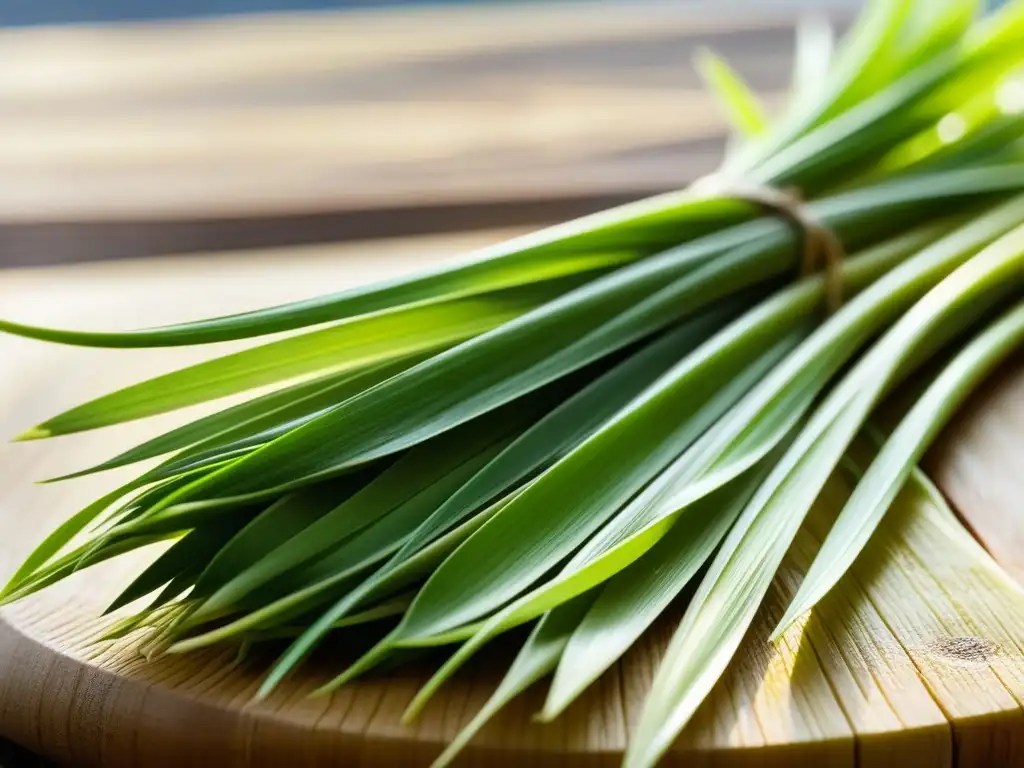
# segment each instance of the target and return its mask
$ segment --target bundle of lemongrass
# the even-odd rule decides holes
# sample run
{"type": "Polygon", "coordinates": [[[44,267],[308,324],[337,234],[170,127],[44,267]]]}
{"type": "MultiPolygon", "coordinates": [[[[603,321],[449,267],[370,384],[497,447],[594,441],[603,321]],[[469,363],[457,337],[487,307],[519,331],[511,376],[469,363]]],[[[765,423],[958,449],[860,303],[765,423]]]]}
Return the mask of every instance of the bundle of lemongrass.
{"type": "Polygon", "coordinates": [[[767,126],[755,99],[723,62],[705,55],[701,67],[741,133],[719,175],[762,187],[800,189],[809,216],[833,230],[849,254],[835,273],[797,276],[802,234],[784,221],[713,185],[661,196],[522,237],[430,272],[294,304],[180,325],[122,333],[59,330],[2,322],[3,331],[46,340],[101,348],[202,344],[322,326],[137,384],[63,413],[22,436],[34,439],[99,428],[278,383],[287,385],[184,425],[78,474],[171,456],[70,518],[32,553],[7,585],[2,599],[17,600],[95,562],[159,541],[175,541],[123,591],[111,610],[150,596],[145,607],[115,625],[110,637],[149,627],[148,647],[177,653],[214,644],[293,638],[261,688],[267,694],[332,631],[380,638],[373,649],[326,686],[328,690],[413,647],[461,644],[410,705],[409,717],[484,643],[516,625],[537,623],[492,701],[441,758],[448,761],[494,711],[535,680],[555,672],[541,719],[553,719],[620,657],[699,572],[699,584],[662,662],[627,753],[627,765],[650,765],[666,750],[727,666],[817,495],[890,390],[913,375],[919,394],[888,434],[823,543],[778,631],[812,608],[850,568],[933,437],[977,384],[1024,338],[1024,104],[1014,71],[1024,63],[1024,0],[978,20],[976,0],[878,0],[870,5],[834,57],[827,27],[806,25],[798,37],[793,100],[779,122],[767,126]],[[841,282],[844,304],[827,312],[826,287],[841,282]]]}

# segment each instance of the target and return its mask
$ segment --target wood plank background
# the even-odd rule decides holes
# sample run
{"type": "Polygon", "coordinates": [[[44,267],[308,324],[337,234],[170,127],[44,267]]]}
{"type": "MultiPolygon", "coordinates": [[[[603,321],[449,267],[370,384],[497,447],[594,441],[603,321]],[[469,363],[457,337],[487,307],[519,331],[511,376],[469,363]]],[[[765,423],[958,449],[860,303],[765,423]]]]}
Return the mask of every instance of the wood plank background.
{"type": "Polygon", "coordinates": [[[789,74],[795,12],[773,5],[688,2],[586,2],[261,16],[162,24],[0,30],[0,256],[0,265],[30,264],[484,228],[563,219],[678,186],[714,168],[723,144],[725,126],[690,64],[696,48],[705,44],[727,55],[772,106],[782,102],[789,74]]]}

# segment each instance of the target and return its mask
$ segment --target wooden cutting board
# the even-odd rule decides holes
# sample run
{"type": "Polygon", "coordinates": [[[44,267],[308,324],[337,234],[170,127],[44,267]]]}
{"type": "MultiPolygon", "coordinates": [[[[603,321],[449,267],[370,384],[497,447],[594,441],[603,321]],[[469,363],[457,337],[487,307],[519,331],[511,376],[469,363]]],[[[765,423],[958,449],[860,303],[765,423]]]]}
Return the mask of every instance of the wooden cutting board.
{"type": "MultiPolygon", "coordinates": [[[[952,548],[927,504],[917,497],[887,519],[887,560],[879,569],[858,568],[803,628],[777,647],[764,641],[801,566],[798,553],[789,559],[739,656],[672,751],[667,764],[726,766],[987,766],[1024,764],[1023,611],[989,596],[978,560],[952,548]],[[894,612],[892,595],[901,595],[903,609],[894,612]]],[[[471,716],[495,686],[515,647],[515,638],[497,644],[441,691],[415,726],[401,727],[398,716],[438,661],[368,677],[321,699],[305,695],[356,651],[331,643],[295,678],[264,703],[250,701],[268,657],[257,654],[235,664],[232,650],[146,661],[127,642],[97,644],[100,609],[147,554],[141,553],[79,574],[67,582],[0,612],[0,734],[52,758],[76,765],[210,766],[425,765],[471,716]]],[[[0,316],[65,325],[125,327],[243,309],[393,275],[510,234],[489,232],[277,252],[0,272],[0,316]]],[[[930,472],[989,549],[1018,577],[1024,576],[1020,499],[1024,497],[1024,360],[1018,355],[964,412],[929,459],[930,472]]],[[[487,727],[464,755],[463,765],[617,765],[679,608],[675,609],[558,721],[548,727],[530,723],[544,696],[544,684],[534,687],[487,727]]],[[[116,483],[123,474],[43,486],[32,484],[114,453],[156,428],[185,418],[180,414],[85,435],[0,447],[0,578],[8,575],[32,545],[58,521],[116,483]]],[[[0,433],[11,435],[85,398],[210,354],[212,350],[104,351],[67,348],[0,337],[0,433]]],[[[807,529],[801,548],[818,535],[807,529]]]]}

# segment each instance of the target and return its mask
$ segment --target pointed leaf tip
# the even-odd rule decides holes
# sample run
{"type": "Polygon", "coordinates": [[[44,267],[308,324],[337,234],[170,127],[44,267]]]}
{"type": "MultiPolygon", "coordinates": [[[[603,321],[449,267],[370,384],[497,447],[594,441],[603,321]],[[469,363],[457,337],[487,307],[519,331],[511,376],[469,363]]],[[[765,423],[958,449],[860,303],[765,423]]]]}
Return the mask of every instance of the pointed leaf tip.
{"type": "Polygon", "coordinates": [[[42,426],[36,426],[29,429],[13,438],[12,442],[23,442],[35,440],[45,439],[53,436],[52,431],[42,426]]]}

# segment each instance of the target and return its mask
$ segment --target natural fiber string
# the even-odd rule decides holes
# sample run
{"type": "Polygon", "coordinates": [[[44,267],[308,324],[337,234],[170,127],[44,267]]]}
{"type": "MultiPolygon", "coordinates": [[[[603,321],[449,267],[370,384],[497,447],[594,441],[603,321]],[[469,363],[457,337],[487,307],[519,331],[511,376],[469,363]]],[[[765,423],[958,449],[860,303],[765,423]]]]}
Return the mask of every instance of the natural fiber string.
{"type": "Polygon", "coordinates": [[[782,189],[712,174],[699,179],[691,185],[692,189],[737,199],[750,203],[790,224],[803,240],[803,250],[800,274],[804,277],[818,273],[824,260],[825,272],[826,306],[830,314],[842,305],[843,295],[842,263],[846,250],[834,231],[815,218],[809,211],[797,189],[782,189]]]}

